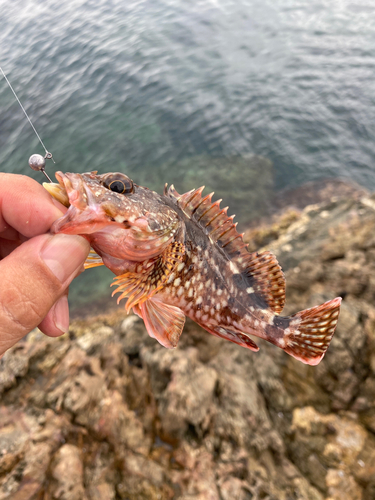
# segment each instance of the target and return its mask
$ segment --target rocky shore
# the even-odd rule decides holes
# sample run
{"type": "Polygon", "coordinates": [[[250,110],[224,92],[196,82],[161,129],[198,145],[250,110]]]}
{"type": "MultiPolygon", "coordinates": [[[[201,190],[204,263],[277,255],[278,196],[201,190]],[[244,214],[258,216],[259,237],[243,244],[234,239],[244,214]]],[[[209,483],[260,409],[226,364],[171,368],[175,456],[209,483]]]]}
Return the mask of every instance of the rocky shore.
{"type": "Polygon", "coordinates": [[[315,199],[307,189],[279,202],[279,212],[249,229],[245,235],[251,250],[267,248],[275,253],[286,274],[287,294],[286,315],[340,295],[344,298],[338,327],[326,357],[316,368],[303,365],[273,346],[260,341],[260,352],[255,353],[213,337],[188,320],[177,350],[166,350],[148,336],[141,321],[135,316],[127,317],[121,308],[104,315],[73,321],[68,335],[58,339],[49,339],[36,330],[3,357],[0,367],[0,500],[170,500],[373,500],[375,496],[375,196],[345,184],[325,183],[315,199]]]}

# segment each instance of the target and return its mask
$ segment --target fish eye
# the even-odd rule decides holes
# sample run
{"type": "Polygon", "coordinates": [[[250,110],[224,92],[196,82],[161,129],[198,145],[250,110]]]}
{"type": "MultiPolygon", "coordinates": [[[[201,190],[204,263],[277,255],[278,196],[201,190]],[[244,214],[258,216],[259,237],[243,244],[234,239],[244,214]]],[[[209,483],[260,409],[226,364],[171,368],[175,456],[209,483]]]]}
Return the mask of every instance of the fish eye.
{"type": "Polygon", "coordinates": [[[133,186],[133,182],[126,175],[122,174],[110,174],[103,182],[104,187],[114,192],[121,194],[127,194],[132,193],[134,189],[133,186]]]}

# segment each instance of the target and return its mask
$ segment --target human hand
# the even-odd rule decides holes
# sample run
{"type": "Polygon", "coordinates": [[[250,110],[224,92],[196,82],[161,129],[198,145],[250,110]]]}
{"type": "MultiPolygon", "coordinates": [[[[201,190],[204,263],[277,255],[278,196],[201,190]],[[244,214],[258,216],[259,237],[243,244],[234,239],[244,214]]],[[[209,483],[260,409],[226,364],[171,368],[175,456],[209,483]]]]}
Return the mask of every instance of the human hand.
{"type": "Polygon", "coordinates": [[[37,326],[41,331],[50,336],[58,336],[67,331],[69,324],[69,313],[67,297],[69,284],[80,272],[89,251],[89,243],[81,236],[57,234],[57,235],[46,234],[55,220],[63,215],[65,208],[52,198],[40,184],[26,176],[0,173],[0,357],[19,340],[37,326]]]}

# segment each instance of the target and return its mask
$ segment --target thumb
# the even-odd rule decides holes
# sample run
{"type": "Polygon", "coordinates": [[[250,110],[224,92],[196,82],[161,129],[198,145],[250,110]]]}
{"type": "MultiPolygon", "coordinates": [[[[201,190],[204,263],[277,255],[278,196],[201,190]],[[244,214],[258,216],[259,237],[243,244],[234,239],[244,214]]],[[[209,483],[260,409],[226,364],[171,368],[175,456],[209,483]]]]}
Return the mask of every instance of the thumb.
{"type": "Polygon", "coordinates": [[[34,328],[39,325],[53,305],[62,295],[72,280],[80,271],[89,251],[89,243],[81,236],[60,234],[54,235],[45,234],[32,238],[24,243],[6,257],[0,261],[0,355],[34,328]]]}

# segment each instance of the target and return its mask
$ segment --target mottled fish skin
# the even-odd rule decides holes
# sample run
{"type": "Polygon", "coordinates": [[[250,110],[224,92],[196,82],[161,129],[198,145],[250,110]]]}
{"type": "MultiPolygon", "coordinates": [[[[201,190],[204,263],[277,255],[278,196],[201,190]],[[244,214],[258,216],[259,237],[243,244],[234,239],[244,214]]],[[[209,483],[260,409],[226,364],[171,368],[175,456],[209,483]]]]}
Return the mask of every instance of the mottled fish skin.
{"type": "MultiPolygon", "coordinates": [[[[288,336],[294,335],[306,337],[306,348],[313,348],[309,343],[309,334],[298,331],[299,318],[277,316],[268,306],[263,297],[256,293],[252,287],[247,284],[237,265],[220,246],[212,244],[209,238],[194,220],[186,215],[179,207],[173,195],[171,204],[170,197],[164,201],[175,209],[180,217],[185,223],[185,238],[186,256],[184,262],[179,265],[178,271],[171,276],[166,287],[159,294],[163,300],[182,309],[185,314],[211,333],[257,351],[257,346],[247,335],[251,334],[264,339],[285,350],[288,343],[288,336]]],[[[331,302],[326,315],[324,327],[330,326],[327,342],[332,338],[339,314],[340,299],[331,302]]],[[[321,359],[320,350],[324,343],[322,339],[318,339],[318,355],[318,359],[309,360],[309,364],[317,364],[321,359]]],[[[301,355],[290,353],[299,360],[306,362],[305,358],[301,355]]],[[[318,320],[314,326],[319,327],[318,320]]]]}
{"type": "Polygon", "coordinates": [[[315,365],[323,358],[336,327],[341,300],[338,298],[290,317],[279,316],[285,302],[285,279],[277,260],[270,252],[250,254],[226,209],[220,209],[220,202],[211,203],[212,194],[202,197],[203,187],[180,196],[172,186],[161,195],[135,184],[123,174],[115,173],[99,175],[95,172],[82,175],[58,172],[56,176],[62,189],[68,194],[70,207],[67,213],[53,225],[52,231],[85,235],[96,253],[89,259],[87,267],[104,264],[116,274],[115,283],[121,299],[127,297],[127,307],[143,318],[149,334],[167,347],[175,347],[181,334],[186,315],[214,335],[224,338],[255,351],[259,349],[248,335],[253,335],[269,341],[304,363],[315,365]],[[121,194],[111,191],[113,179],[123,183],[129,190],[121,194]]]}
{"type": "MultiPolygon", "coordinates": [[[[236,281],[234,264],[226,258],[193,221],[188,218],[177,206],[173,206],[185,224],[185,236],[184,240],[186,255],[184,260],[170,277],[166,286],[158,294],[164,301],[181,308],[186,315],[209,331],[221,327],[243,331],[242,325],[247,315],[251,322],[258,310],[262,317],[266,315],[274,317],[267,309],[261,314],[256,295],[251,306],[252,299],[236,285],[236,281]]],[[[259,332],[254,331],[254,335],[259,336],[259,332]]],[[[165,203],[170,203],[170,199],[166,199],[165,203]]]]}

